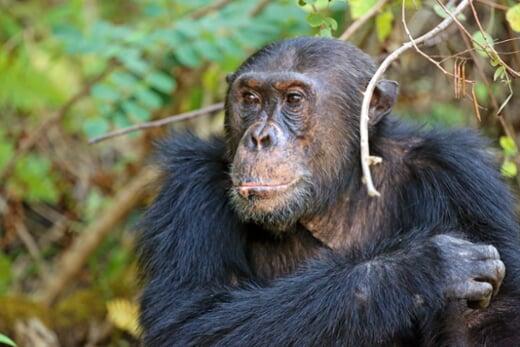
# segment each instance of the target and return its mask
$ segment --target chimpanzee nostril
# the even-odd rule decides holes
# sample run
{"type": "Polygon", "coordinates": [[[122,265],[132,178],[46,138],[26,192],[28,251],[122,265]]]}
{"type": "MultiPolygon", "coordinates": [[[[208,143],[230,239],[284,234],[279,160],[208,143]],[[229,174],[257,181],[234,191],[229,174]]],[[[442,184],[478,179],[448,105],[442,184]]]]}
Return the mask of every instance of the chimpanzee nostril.
{"type": "Polygon", "coordinates": [[[247,141],[247,144],[249,148],[258,150],[262,149],[266,149],[276,145],[276,133],[272,125],[266,124],[268,125],[259,124],[250,130],[247,141]]]}

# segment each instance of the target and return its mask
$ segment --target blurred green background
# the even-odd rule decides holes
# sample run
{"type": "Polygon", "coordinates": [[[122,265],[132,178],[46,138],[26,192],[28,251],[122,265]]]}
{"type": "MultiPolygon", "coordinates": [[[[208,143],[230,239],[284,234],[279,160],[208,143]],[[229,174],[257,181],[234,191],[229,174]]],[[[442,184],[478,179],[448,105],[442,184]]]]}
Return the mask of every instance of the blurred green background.
{"type": "MultiPolygon", "coordinates": [[[[226,90],[225,75],[233,71],[245,57],[273,40],[304,35],[339,36],[354,23],[357,28],[348,39],[379,61],[408,39],[401,20],[402,0],[338,0],[218,1],[196,0],[0,0],[0,342],[11,343],[7,336],[21,346],[129,346],[138,344],[137,301],[139,290],[133,245],[133,226],[152,197],[159,179],[150,163],[154,144],[172,128],[189,129],[204,137],[222,130],[223,112],[216,112],[88,145],[88,140],[110,131],[221,103],[226,90]]],[[[396,112],[402,117],[431,126],[468,126],[478,128],[491,139],[505,179],[518,191],[518,134],[520,130],[520,101],[516,70],[520,68],[520,5],[510,0],[474,0],[478,21],[470,10],[458,17],[469,36],[456,25],[421,49],[445,68],[445,72],[412,50],[392,65],[386,76],[400,82],[401,92],[396,112]],[[461,85],[460,78],[473,81],[461,85]]],[[[416,37],[438,24],[446,15],[438,1],[408,0],[404,2],[409,30],[416,37]]],[[[448,9],[456,1],[447,1],[448,9]]]]}

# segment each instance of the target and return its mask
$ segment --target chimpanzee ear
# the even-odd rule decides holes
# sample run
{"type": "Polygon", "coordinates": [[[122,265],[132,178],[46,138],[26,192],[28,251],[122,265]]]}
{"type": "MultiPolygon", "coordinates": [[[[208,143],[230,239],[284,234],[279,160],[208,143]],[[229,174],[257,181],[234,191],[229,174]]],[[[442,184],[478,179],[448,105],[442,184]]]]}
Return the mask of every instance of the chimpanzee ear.
{"type": "Polygon", "coordinates": [[[369,116],[371,125],[376,124],[385,116],[391,112],[392,108],[396,101],[398,95],[399,85],[396,81],[388,80],[380,80],[377,84],[372,97],[370,105],[370,112],[369,116]]]}

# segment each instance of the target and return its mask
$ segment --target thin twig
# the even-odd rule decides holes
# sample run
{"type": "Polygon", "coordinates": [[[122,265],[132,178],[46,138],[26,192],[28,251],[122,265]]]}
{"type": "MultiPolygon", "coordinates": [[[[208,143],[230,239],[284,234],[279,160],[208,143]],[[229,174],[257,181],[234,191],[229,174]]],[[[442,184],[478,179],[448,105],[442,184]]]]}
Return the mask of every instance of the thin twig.
{"type": "Polygon", "coordinates": [[[351,24],[343,33],[339,38],[341,40],[346,41],[360,28],[371,18],[378,13],[387,2],[389,0],[379,0],[379,2],[374,5],[370,10],[351,24]]]}
{"type": "MultiPolygon", "coordinates": [[[[472,1],[469,2],[473,13],[474,18],[478,26],[483,38],[485,43],[484,45],[474,40],[472,35],[469,32],[457,18],[454,14],[450,13],[446,6],[440,1],[436,0],[436,1],[447,13],[459,27],[463,33],[471,39],[474,44],[478,46],[485,52],[491,51],[494,53],[494,57],[499,61],[500,65],[504,67],[510,74],[516,77],[520,77],[520,73],[515,70],[505,63],[497,52],[491,44],[493,42],[487,42],[487,38],[485,34],[485,31],[482,26],[478,17],[476,10],[473,5],[472,1]]],[[[492,56],[488,54],[489,57],[492,58],[492,56]]]]}
{"type": "MultiPolygon", "coordinates": [[[[446,18],[434,28],[425,34],[416,39],[415,42],[409,41],[404,44],[395,50],[384,60],[376,71],[369,83],[364,94],[360,118],[360,140],[361,162],[364,179],[369,196],[381,196],[374,186],[370,170],[370,164],[374,162],[374,158],[370,156],[369,147],[368,125],[369,117],[370,102],[377,83],[389,66],[393,62],[402,54],[416,45],[418,45],[444,31],[449,25],[453,23],[453,15],[446,18]]],[[[454,17],[457,15],[469,5],[470,0],[462,0],[453,12],[454,17]]]]}
{"type": "MultiPolygon", "coordinates": [[[[431,62],[442,72],[446,75],[454,78],[458,80],[460,77],[448,71],[443,67],[442,67],[441,63],[437,61],[431,57],[419,48],[408,27],[406,20],[405,4],[403,0],[402,7],[402,23],[406,33],[410,41],[413,45],[416,51],[424,57],[431,62]]],[[[462,81],[470,84],[475,83],[475,81],[469,80],[462,81]]]]}
{"type": "Polygon", "coordinates": [[[123,135],[129,133],[145,129],[161,127],[167,124],[181,121],[193,118],[207,114],[218,112],[222,110],[224,106],[224,102],[220,102],[200,109],[170,116],[154,121],[147,122],[124,128],[116,130],[112,132],[107,133],[89,140],[89,144],[93,144],[98,143],[107,139],[123,135]]]}

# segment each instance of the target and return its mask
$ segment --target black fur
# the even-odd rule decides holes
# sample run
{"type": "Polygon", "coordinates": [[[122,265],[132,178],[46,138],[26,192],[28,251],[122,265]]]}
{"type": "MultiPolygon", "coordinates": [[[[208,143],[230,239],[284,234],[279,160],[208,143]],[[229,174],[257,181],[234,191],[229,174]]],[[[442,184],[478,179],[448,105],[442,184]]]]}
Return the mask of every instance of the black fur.
{"type": "MultiPolygon", "coordinates": [[[[174,135],[160,147],[165,177],[161,191],[142,222],[138,245],[141,267],[147,281],[141,304],[141,319],[146,346],[188,346],[193,345],[242,346],[303,346],[458,345],[460,336],[471,345],[508,346],[520,345],[520,241],[512,197],[499,175],[482,139],[470,130],[421,130],[402,123],[390,117],[382,120],[371,133],[372,154],[383,157],[383,165],[374,168],[374,179],[383,196],[377,199],[367,197],[359,165],[353,164],[343,174],[342,191],[348,192],[351,202],[344,211],[352,218],[348,228],[365,240],[339,252],[329,250],[300,225],[292,232],[274,236],[260,226],[241,222],[234,213],[228,197],[230,187],[228,155],[224,139],[201,140],[192,135],[174,135]],[[443,233],[455,234],[474,242],[496,245],[508,271],[499,294],[487,309],[472,313],[469,328],[462,327],[463,315],[445,301],[441,286],[445,265],[430,237],[443,233]]],[[[348,157],[354,164],[357,157],[348,157]]]]}

